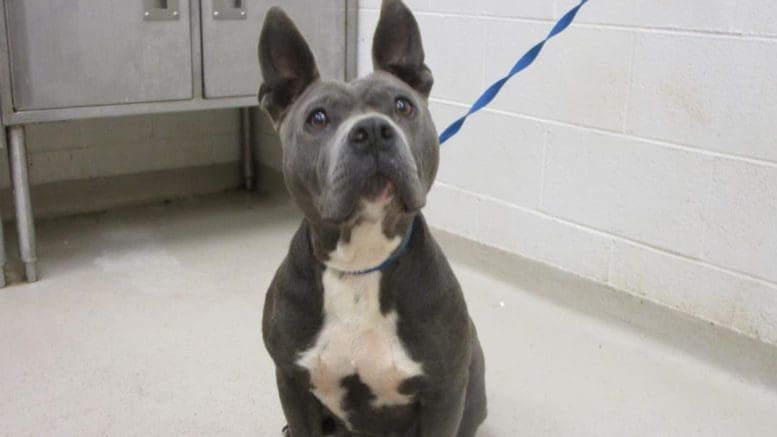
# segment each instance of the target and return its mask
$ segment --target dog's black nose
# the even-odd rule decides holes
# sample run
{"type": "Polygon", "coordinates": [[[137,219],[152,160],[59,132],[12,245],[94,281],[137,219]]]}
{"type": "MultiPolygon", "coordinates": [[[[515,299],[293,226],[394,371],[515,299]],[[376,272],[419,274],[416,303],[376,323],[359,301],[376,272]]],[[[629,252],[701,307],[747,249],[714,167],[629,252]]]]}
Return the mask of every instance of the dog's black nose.
{"type": "Polygon", "coordinates": [[[362,120],[355,124],[348,136],[349,142],[352,147],[359,152],[366,153],[383,150],[387,150],[393,147],[395,143],[397,134],[394,128],[388,120],[381,117],[370,117],[362,120]]]}

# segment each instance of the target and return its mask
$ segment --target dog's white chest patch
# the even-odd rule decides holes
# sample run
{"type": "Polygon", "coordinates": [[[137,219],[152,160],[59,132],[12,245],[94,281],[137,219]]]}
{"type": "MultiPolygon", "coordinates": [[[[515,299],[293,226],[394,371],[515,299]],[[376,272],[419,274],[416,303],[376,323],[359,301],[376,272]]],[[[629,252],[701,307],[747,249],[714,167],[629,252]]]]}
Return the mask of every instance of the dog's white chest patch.
{"type": "Polygon", "coordinates": [[[379,294],[380,272],[357,276],[342,276],[329,270],[323,274],[324,294],[324,325],[314,346],[301,355],[298,364],[310,371],[312,391],[323,404],[343,420],[348,420],[342,404],[346,391],[341,385],[342,379],[357,374],[361,381],[370,388],[375,397],[371,406],[378,407],[407,404],[413,400],[398,390],[404,380],[422,374],[422,366],[410,358],[402,345],[397,333],[397,315],[395,311],[384,315],[380,312],[379,294]]]}

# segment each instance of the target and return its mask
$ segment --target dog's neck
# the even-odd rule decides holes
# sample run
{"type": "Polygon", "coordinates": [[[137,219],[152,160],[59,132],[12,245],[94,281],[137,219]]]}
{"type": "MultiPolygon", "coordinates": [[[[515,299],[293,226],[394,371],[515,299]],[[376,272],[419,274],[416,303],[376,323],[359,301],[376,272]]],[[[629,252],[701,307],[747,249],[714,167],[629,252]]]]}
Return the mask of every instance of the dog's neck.
{"type": "Polygon", "coordinates": [[[344,273],[370,270],[390,259],[400,248],[408,235],[416,215],[400,213],[389,205],[363,202],[362,207],[356,217],[347,224],[339,227],[319,226],[311,224],[309,233],[314,254],[325,267],[344,273]]]}

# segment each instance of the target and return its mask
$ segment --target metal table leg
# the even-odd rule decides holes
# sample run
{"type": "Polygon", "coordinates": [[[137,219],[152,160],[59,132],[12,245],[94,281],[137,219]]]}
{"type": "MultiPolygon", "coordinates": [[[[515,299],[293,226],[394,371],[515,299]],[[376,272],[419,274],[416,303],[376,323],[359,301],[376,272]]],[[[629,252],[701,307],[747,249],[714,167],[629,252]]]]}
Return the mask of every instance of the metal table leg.
{"type": "Polygon", "coordinates": [[[240,108],[241,120],[241,139],[243,167],[243,173],[246,190],[252,190],[255,185],[255,167],[251,137],[251,116],[252,112],[251,108],[240,108]]]}
{"type": "Polygon", "coordinates": [[[4,231],[2,223],[2,220],[0,220],[0,288],[5,287],[6,285],[5,267],[6,263],[6,253],[4,239],[4,231]]]}
{"type": "Polygon", "coordinates": [[[13,126],[9,128],[9,157],[14,200],[16,212],[16,220],[19,243],[20,256],[25,265],[26,281],[31,282],[37,281],[37,260],[34,221],[30,196],[30,188],[28,176],[27,157],[24,126],[13,126]]]}

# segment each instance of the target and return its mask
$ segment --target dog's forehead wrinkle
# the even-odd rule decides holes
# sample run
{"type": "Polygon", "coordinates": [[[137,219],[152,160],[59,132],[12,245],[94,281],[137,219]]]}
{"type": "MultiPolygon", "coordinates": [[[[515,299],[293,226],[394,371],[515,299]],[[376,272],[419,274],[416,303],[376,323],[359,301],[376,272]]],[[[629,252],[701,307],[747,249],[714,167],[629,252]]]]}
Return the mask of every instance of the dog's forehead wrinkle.
{"type": "Polygon", "coordinates": [[[360,93],[396,93],[416,96],[416,91],[401,80],[393,75],[382,71],[376,71],[372,73],[356,80],[352,83],[356,86],[360,93]]]}
{"type": "Polygon", "coordinates": [[[352,101],[356,98],[345,82],[318,80],[314,84],[310,85],[295,103],[291,112],[297,113],[311,110],[316,105],[322,105],[352,101]]]}

